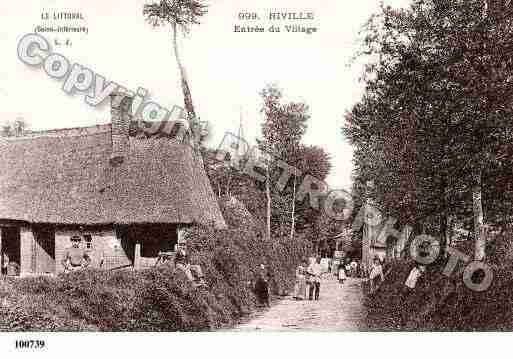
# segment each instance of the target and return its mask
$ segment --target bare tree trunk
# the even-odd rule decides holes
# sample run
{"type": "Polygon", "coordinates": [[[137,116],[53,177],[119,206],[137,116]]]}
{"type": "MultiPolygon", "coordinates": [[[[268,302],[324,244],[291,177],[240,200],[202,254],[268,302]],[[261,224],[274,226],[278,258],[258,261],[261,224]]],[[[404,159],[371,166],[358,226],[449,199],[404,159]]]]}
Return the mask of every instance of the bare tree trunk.
{"type": "Polygon", "coordinates": [[[271,239],[271,203],[270,184],[269,163],[268,161],[266,168],[266,189],[267,209],[267,237],[270,241],[271,239]]]}
{"type": "Polygon", "coordinates": [[[448,215],[449,209],[448,211],[447,188],[447,182],[445,176],[442,176],[440,186],[440,198],[441,198],[440,202],[439,219],[438,217],[439,223],[439,232],[440,238],[439,259],[445,258],[447,254],[446,252],[447,248],[447,229],[448,215]]]}
{"type": "Polygon", "coordinates": [[[481,168],[474,170],[473,179],[472,193],[473,201],[473,208],[474,228],[475,248],[475,252],[474,259],[478,261],[482,261],[485,257],[486,239],[482,230],[483,226],[483,218],[482,197],[482,193],[481,182],[482,172],[481,168]]]}
{"type": "Polygon", "coordinates": [[[447,250],[447,245],[448,241],[447,236],[447,226],[448,218],[446,213],[445,210],[439,215],[439,224],[440,246],[439,251],[440,255],[439,258],[446,258],[447,250]]]}
{"type": "Polygon", "coordinates": [[[228,180],[226,186],[226,193],[229,198],[231,197],[231,178],[232,180],[231,172],[228,177],[228,180]]]}
{"type": "Polygon", "coordinates": [[[454,233],[453,228],[454,220],[453,215],[449,215],[447,218],[446,239],[447,237],[447,247],[451,247],[452,245],[452,238],[454,233]]]}
{"type": "Polygon", "coordinates": [[[295,228],[295,208],[296,190],[296,179],[294,176],[293,191],[292,212],[292,218],[291,227],[290,238],[292,239],[294,238],[295,228]]]}
{"type": "Polygon", "coordinates": [[[173,47],[175,56],[177,63],[178,68],[180,72],[182,90],[184,98],[185,109],[187,112],[189,121],[192,121],[196,119],[196,116],[192,100],[192,96],[191,94],[185,69],[181,61],[179,54],[177,39],[178,32],[176,23],[172,23],[173,43],[173,47]]]}

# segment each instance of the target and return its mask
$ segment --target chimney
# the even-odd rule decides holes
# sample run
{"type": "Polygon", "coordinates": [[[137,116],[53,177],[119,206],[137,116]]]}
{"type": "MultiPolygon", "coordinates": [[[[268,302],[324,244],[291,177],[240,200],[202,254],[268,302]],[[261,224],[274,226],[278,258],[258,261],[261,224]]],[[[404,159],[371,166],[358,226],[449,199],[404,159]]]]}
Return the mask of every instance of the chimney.
{"type": "Polygon", "coordinates": [[[112,165],[120,165],[128,154],[129,148],[129,129],[132,116],[131,110],[133,98],[132,96],[125,92],[121,92],[118,90],[110,94],[111,100],[111,128],[112,150],[110,161],[112,165]]]}

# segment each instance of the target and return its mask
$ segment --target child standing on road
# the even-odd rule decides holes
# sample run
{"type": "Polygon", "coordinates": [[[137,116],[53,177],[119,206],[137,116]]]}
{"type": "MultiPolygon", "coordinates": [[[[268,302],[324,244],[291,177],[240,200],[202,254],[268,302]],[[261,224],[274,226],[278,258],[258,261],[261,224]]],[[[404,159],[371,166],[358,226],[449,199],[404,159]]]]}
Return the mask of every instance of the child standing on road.
{"type": "Polygon", "coordinates": [[[347,277],[346,274],[345,270],[344,265],[342,262],[338,267],[338,279],[340,284],[343,284],[347,277]]]}

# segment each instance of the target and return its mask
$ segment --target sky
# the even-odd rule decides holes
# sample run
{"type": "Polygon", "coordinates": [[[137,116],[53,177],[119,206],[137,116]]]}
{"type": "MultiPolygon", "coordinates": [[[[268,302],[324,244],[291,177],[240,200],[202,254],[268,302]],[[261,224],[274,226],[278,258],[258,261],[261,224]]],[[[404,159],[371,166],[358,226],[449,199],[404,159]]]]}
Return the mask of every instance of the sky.
{"type": "MultiPolygon", "coordinates": [[[[208,14],[180,43],[180,49],[189,79],[197,116],[211,124],[212,131],[208,144],[212,147],[217,147],[226,131],[237,133],[241,116],[246,139],[251,145],[260,133],[261,115],[259,111],[261,103],[259,93],[267,84],[274,83],[281,88],[287,101],[303,101],[309,105],[311,114],[304,143],[323,147],[331,156],[333,168],[327,180],[331,188],[351,188],[352,150],[341,134],[345,113],[362,96],[362,86],[358,80],[362,68],[350,61],[357,47],[360,27],[379,6],[378,0],[361,0],[354,2],[337,0],[211,0],[208,14]],[[314,21],[270,21],[269,12],[314,12],[314,21]],[[266,30],[272,25],[281,25],[282,33],[234,33],[234,25],[263,26],[266,30]],[[286,33],[283,26],[291,24],[306,25],[317,28],[317,33],[286,33]],[[259,20],[239,21],[238,13],[258,13],[259,20]]],[[[88,34],[65,34],[43,33],[51,41],[71,41],[71,46],[53,46],[51,51],[63,54],[71,63],[78,63],[132,90],[142,87],[149,91],[148,99],[168,108],[184,105],[169,27],[155,29],[145,22],[142,13],[142,5],[152,0],[43,0],[37,1],[0,2],[0,47],[3,51],[0,60],[0,120],[12,120],[22,116],[33,129],[65,128],[92,125],[110,122],[109,106],[92,107],[84,103],[84,93],[68,95],[62,91],[62,81],[50,78],[42,68],[33,68],[22,63],[16,55],[17,44],[25,34],[33,32],[38,24],[87,26],[88,34]],[[41,12],[81,11],[85,21],[42,21],[41,12]]],[[[409,0],[387,0],[393,6],[406,6],[409,0]]]]}

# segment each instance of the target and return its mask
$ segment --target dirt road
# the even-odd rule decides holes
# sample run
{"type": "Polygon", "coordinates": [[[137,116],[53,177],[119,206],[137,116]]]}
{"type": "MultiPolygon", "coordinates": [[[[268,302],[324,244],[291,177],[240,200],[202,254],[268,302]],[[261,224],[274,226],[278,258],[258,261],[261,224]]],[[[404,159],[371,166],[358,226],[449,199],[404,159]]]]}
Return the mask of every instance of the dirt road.
{"type": "Polygon", "coordinates": [[[236,327],[236,331],[252,331],[256,330],[271,331],[313,330],[318,331],[328,330],[345,331],[365,330],[364,320],[365,314],[362,299],[361,279],[349,278],[342,286],[333,278],[325,278],[321,285],[320,297],[318,301],[311,301],[307,300],[299,301],[295,300],[291,297],[287,297],[266,310],[255,314],[245,322],[236,327]]]}

